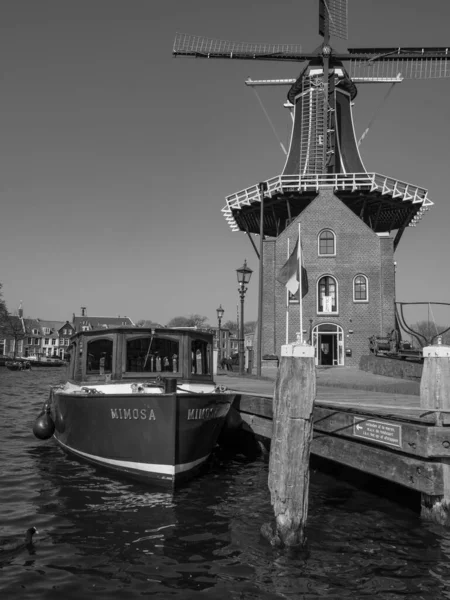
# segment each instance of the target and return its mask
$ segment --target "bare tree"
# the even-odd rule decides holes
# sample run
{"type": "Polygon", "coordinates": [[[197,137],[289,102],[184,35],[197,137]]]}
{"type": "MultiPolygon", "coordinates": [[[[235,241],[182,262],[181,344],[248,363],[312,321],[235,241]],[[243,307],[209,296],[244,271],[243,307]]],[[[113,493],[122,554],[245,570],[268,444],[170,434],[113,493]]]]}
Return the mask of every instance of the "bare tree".
{"type": "Polygon", "coordinates": [[[440,325],[433,322],[424,320],[416,323],[411,329],[419,334],[418,338],[416,338],[423,347],[431,343],[436,343],[437,338],[440,334],[443,344],[450,344],[450,325],[440,325]]]}
{"type": "Polygon", "coordinates": [[[173,318],[167,323],[167,327],[189,327],[208,328],[208,318],[197,314],[192,314],[188,317],[178,316],[173,318]]]}
{"type": "MultiPolygon", "coordinates": [[[[228,320],[230,321],[225,322],[222,327],[229,330],[231,335],[236,336],[239,334],[238,328],[237,321],[228,320]]],[[[244,323],[244,333],[250,333],[255,332],[257,323],[256,321],[249,321],[244,323]]]]}
{"type": "Polygon", "coordinates": [[[141,319],[136,322],[136,326],[139,327],[153,327],[158,328],[163,327],[162,325],[152,320],[142,319],[141,319]]]}
{"type": "Polygon", "coordinates": [[[11,314],[8,310],[2,294],[2,284],[0,284],[0,338],[7,340],[14,340],[13,357],[14,359],[16,357],[18,342],[24,339],[25,335],[23,323],[22,319],[18,316],[11,314]]]}
{"type": "Polygon", "coordinates": [[[238,330],[237,323],[236,321],[228,320],[222,326],[223,329],[227,329],[229,330],[231,335],[236,335],[238,330]]]}
{"type": "Polygon", "coordinates": [[[247,333],[252,333],[256,330],[257,324],[257,322],[255,321],[249,321],[244,323],[244,333],[249,334],[247,333]]]}

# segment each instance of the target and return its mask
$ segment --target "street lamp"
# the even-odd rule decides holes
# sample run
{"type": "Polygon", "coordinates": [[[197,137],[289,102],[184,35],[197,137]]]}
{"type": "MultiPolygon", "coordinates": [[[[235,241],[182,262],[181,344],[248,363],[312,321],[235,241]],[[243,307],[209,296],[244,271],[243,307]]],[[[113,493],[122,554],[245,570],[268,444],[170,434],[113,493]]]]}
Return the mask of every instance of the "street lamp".
{"type": "Polygon", "coordinates": [[[216,309],[218,321],[218,364],[220,364],[221,358],[221,322],[224,312],[224,310],[220,304],[219,308],[216,309]]]}
{"type": "Polygon", "coordinates": [[[241,306],[240,315],[239,350],[239,371],[240,375],[244,375],[244,303],[244,299],[248,284],[250,280],[253,271],[247,267],[247,263],[245,259],[243,266],[236,270],[239,286],[238,290],[240,297],[241,306]]]}

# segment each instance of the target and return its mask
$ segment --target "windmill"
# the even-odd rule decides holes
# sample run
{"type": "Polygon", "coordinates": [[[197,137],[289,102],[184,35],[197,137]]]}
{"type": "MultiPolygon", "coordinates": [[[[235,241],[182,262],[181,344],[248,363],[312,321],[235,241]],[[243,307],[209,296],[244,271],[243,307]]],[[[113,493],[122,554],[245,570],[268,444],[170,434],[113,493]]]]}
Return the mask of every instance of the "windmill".
{"type": "Polygon", "coordinates": [[[305,53],[300,46],[289,44],[261,44],[232,42],[181,34],[176,35],[173,51],[174,56],[305,63],[299,76],[292,80],[280,80],[246,81],[251,85],[290,84],[287,101],[293,108],[293,122],[290,145],[283,173],[227,197],[225,206],[222,211],[232,230],[246,232],[252,242],[251,233],[258,233],[265,236],[278,236],[291,221],[296,218],[323,188],[333,189],[334,193],[376,233],[396,231],[394,242],[395,250],[407,226],[414,226],[433,203],[424,188],[383,175],[366,171],[361,159],[354,133],[351,104],[357,93],[357,84],[433,78],[450,77],[449,48],[440,47],[426,48],[415,47],[401,48],[350,48],[345,52],[336,52],[330,44],[330,36],[347,39],[347,0],[319,0],[319,33],[324,40],[315,51],[305,53]]]}

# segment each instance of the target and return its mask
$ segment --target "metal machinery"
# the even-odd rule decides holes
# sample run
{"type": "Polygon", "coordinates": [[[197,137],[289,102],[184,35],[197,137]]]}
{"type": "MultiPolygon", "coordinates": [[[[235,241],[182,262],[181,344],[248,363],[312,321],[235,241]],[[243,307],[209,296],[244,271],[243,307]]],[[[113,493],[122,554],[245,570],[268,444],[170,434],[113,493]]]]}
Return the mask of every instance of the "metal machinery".
{"type": "Polygon", "coordinates": [[[405,306],[419,305],[428,306],[429,314],[432,305],[449,306],[450,308],[450,303],[430,302],[396,302],[395,306],[396,316],[396,327],[386,336],[378,336],[374,335],[369,338],[369,351],[377,356],[386,356],[392,358],[422,360],[422,348],[433,344],[440,338],[450,330],[450,326],[442,328],[442,326],[437,326],[435,322],[428,317],[427,326],[425,331],[419,331],[415,329],[406,322],[405,315],[405,306]],[[402,339],[402,332],[410,335],[417,344],[415,348],[412,342],[402,339]]]}

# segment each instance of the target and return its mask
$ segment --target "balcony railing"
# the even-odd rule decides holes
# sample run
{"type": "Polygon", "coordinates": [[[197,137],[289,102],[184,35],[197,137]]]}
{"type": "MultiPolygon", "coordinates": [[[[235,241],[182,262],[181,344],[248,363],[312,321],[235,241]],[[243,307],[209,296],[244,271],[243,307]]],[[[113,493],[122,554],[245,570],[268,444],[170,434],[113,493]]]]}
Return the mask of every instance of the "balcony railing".
{"type": "MultiPolygon", "coordinates": [[[[421,204],[421,208],[409,225],[414,226],[422,215],[433,203],[428,197],[428,190],[420,187],[376,173],[359,173],[343,174],[337,173],[335,174],[282,175],[266,180],[266,190],[265,195],[271,197],[276,193],[297,192],[303,193],[308,192],[317,192],[322,189],[331,189],[335,191],[377,191],[384,195],[388,195],[400,202],[410,201],[414,204],[421,204]]],[[[260,185],[257,184],[226,197],[226,204],[222,211],[233,232],[240,230],[233,216],[233,210],[239,210],[261,200],[260,185]]]]}

